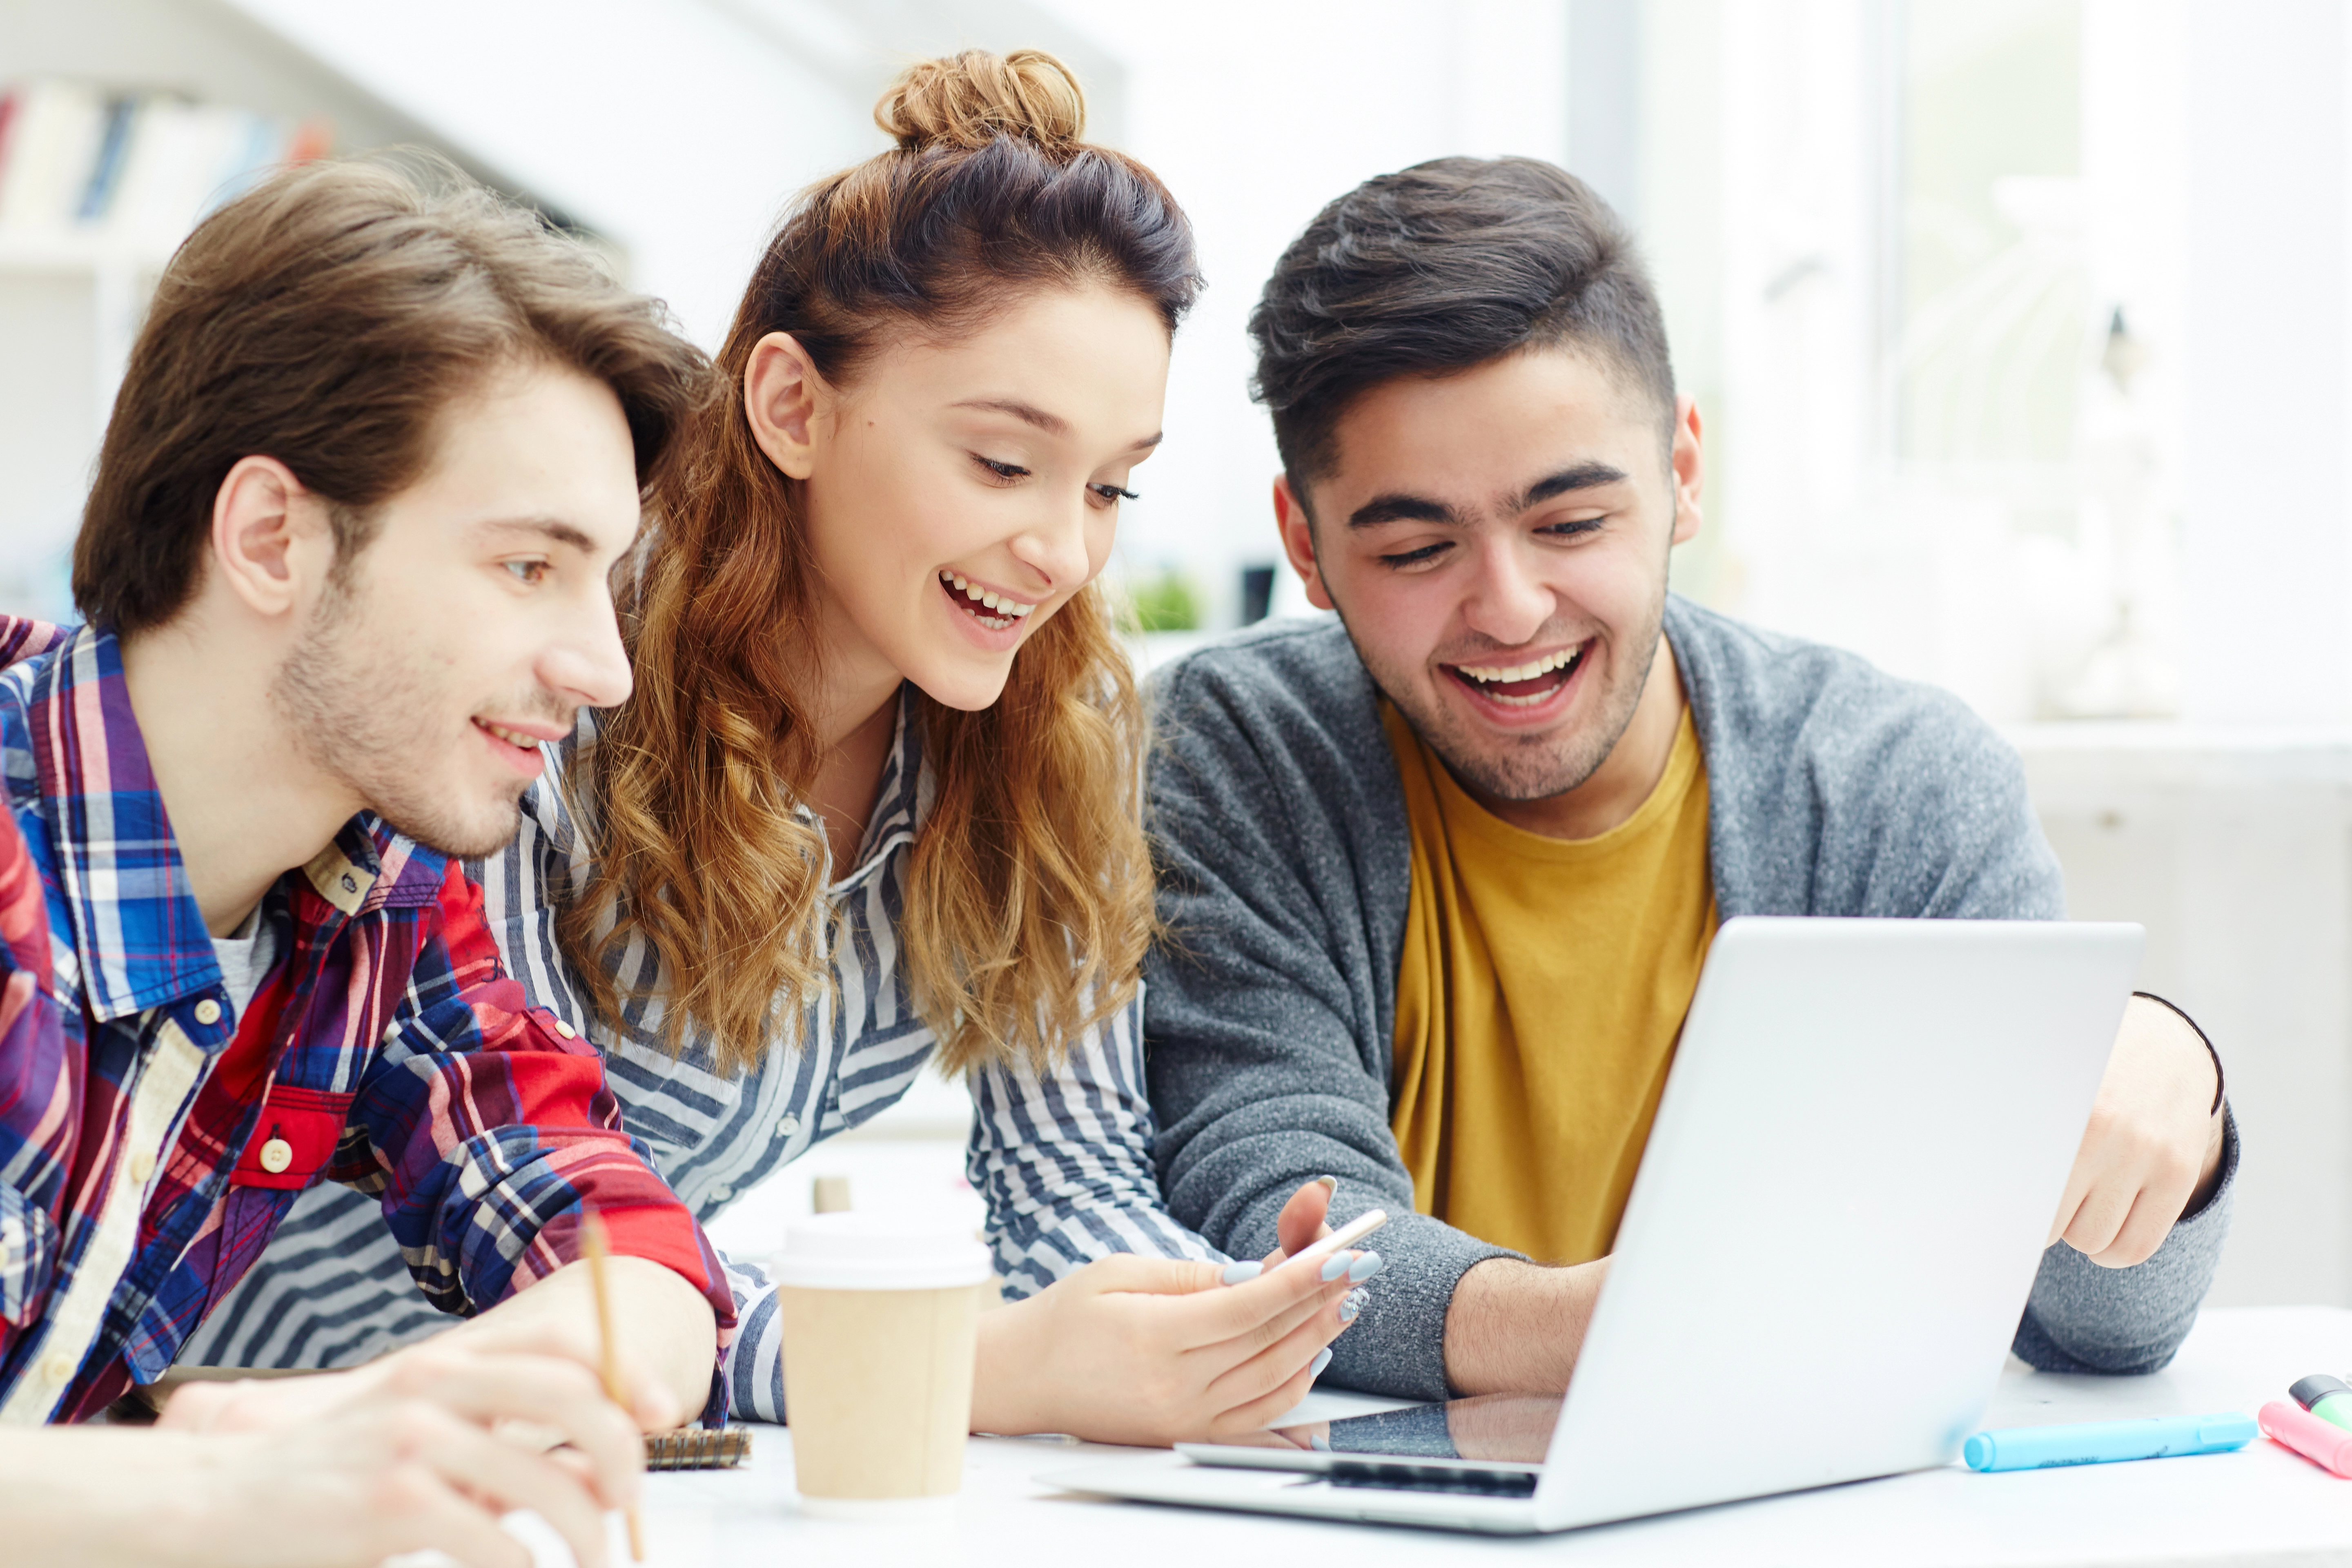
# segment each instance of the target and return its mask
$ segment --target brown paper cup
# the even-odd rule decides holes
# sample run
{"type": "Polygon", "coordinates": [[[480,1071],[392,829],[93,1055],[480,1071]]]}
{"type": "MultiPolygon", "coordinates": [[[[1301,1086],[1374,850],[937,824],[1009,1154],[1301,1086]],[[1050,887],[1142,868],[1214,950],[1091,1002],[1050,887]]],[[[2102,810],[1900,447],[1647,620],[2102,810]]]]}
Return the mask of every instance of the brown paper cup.
{"type": "Polygon", "coordinates": [[[803,1511],[832,1517],[897,1517],[946,1508],[960,1487],[971,1409],[981,1287],[991,1272],[986,1250],[968,1237],[909,1227],[854,1212],[819,1215],[793,1226],[776,1268],[788,1421],[803,1511]]]}

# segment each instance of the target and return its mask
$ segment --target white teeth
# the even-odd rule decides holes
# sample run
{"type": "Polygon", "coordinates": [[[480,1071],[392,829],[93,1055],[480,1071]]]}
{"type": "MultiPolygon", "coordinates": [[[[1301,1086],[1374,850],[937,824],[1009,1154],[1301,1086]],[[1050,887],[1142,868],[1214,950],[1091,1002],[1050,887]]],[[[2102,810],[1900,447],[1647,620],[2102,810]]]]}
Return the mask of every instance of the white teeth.
{"type": "Polygon", "coordinates": [[[495,736],[509,744],[524,750],[536,750],[541,743],[539,738],[523,734],[484,721],[482,726],[495,736]]]}
{"type": "Polygon", "coordinates": [[[1559,651],[1536,661],[1511,667],[1477,667],[1464,665],[1455,667],[1465,675],[1483,683],[1503,683],[1531,679],[1553,670],[1572,665],[1580,652],[1580,647],[1559,651]]]}
{"type": "Polygon", "coordinates": [[[983,608],[998,612],[998,616],[980,616],[975,617],[992,629],[999,629],[1033,612],[1037,605],[1019,602],[971,583],[961,574],[944,569],[939,574],[940,582],[983,608]]]}

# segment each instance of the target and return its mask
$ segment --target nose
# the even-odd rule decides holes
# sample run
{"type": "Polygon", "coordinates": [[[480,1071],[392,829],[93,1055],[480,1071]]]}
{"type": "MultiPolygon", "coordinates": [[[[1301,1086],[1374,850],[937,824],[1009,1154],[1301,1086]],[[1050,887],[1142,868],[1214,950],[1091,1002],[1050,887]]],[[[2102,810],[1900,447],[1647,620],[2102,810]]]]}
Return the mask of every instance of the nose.
{"type": "Polygon", "coordinates": [[[1058,505],[1010,542],[1013,556],[1042,579],[1041,589],[1047,593],[1074,589],[1087,583],[1096,568],[1087,546],[1087,510],[1082,496],[1066,505],[1058,505]]]}
{"type": "Polygon", "coordinates": [[[1482,549],[1476,575],[1464,614],[1471,628],[1508,647],[1533,638],[1549,620],[1556,605],[1553,593],[1535,573],[1517,540],[1488,542],[1482,549]]]}
{"type": "Polygon", "coordinates": [[[584,611],[542,660],[541,679],[549,689],[573,703],[593,708],[611,708],[625,702],[633,689],[633,673],[621,637],[615,613],[608,594],[600,595],[594,606],[584,611]]]}

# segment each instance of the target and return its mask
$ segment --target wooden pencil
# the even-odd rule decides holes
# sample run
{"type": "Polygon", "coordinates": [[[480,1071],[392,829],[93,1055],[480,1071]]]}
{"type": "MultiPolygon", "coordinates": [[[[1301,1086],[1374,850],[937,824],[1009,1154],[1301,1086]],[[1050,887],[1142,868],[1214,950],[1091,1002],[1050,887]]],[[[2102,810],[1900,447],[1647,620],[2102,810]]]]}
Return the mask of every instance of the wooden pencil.
{"type": "MultiPolygon", "coordinates": [[[[623,1387],[606,1274],[606,1259],[609,1254],[605,1230],[600,1215],[593,1209],[584,1211],[582,1226],[583,1249],[588,1262],[599,1332],[601,1375],[607,1396],[626,1413],[632,1406],[623,1387]]],[[[641,1519],[637,1508],[633,1505],[625,1511],[632,1562],[645,1562],[641,1519]]]]}

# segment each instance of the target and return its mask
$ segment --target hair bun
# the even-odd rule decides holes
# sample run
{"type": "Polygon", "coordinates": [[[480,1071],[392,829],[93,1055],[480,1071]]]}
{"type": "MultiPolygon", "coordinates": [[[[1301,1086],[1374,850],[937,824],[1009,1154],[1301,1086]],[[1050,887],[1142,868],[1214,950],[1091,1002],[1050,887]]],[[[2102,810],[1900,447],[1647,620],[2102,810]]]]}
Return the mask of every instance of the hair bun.
{"type": "Polygon", "coordinates": [[[1073,71],[1055,56],[1039,49],[1022,49],[1002,56],[976,48],[908,67],[885,92],[875,111],[876,122],[907,151],[942,145],[977,150],[1000,136],[1023,137],[1051,152],[1076,147],[1085,129],[1085,95],[1073,71]]]}

